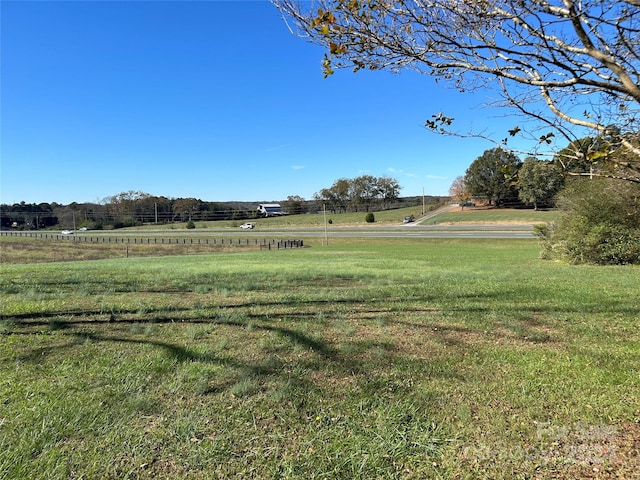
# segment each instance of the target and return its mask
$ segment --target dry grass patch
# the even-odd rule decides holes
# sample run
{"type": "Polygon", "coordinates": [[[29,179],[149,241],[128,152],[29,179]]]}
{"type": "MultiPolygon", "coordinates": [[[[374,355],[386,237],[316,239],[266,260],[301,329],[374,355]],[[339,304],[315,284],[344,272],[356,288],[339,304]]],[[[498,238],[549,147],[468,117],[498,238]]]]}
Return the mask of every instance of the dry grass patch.
{"type": "Polygon", "coordinates": [[[125,258],[153,257],[162,256],[198,255],[235,252],[239,250],[256,250],[260,247],[254,244],[243,245],[200,244],[196,243],[164,244],[103,243],[32,238],[10,237],[2,236],[0,241],[2,252],[0,257],[1,263],[10,264],[46,263],[125,258]]]}

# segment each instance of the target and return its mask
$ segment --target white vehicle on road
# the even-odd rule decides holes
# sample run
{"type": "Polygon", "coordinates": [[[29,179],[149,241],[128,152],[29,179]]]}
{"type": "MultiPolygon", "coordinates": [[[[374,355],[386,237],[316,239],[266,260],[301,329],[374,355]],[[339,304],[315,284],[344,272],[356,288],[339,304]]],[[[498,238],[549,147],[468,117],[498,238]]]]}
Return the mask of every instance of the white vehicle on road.
{"type": "Polygon", "coordinates": [[[255,224],[251,223],[245,223],[240,226],[241,229],[251,229],[255,228],[255,224]]]}

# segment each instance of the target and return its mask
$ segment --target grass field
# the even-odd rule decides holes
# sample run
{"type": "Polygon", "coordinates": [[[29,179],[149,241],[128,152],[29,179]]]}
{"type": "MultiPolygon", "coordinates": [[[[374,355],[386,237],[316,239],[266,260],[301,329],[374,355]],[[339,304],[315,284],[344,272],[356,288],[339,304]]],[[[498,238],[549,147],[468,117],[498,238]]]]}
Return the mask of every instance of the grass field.
{"type": "Polygon", "coordinates": [[[516,209],[498,208],[478,207],[465,207],[464,209],[458,208],[425,221],[423,225],[435,225],[458,224],[462,223],[473,224],[538,224],[552,222],[558,217],[559,213],[557,210],[548,210],[516,209]]]}
{"type": "MultiPolygon", "coordinates": [[[[121,243],[98,241],[107,239],[109,234],[95,234],[95,240],[91,242],[80,236],[77,241],[59,236],[57,240],[23,236],[8,236],[0,237],[0,262],[6,264],[43,263],[122,258],[135,257],[150,257],[237,252],[239,250],[258,250],[263,239],[235,238],[222,243],[219,236],[213,244],[214,236],[211,243],[192,243],[188,241],[194,237],[189,237],[184,230],[182,238],[171,238],[172,243],[155,243],[151,240],[161,238],[148,234],[142,228],[132,237],[141,240],[137,243],[121,243]]],[[[117,239],[121,242],[128,233],[110,235],[113,240],[117,239]]]]}
{"type": "MultiPolygon", "coordinates": [[[[453,211],[439,215],[423,222],[422,225],[453,224],[467,223],[472,224],[533,224],[550,222],[556,219],[558,215],[557,210],[543,210],[500,208],[481,207],[461,209],[457,206],[453,211]]],[[[413,216],[417,219],[423,216],[422,206],[415,206],[398,209],[374,212],[375,222],[370,224],[365,221],[366,212],[333,213],[327,212],[326,219],[333,227],[354,226],[365,226],[373,227],[377,226],[400,225],[405,216],[413,216]]],[[[324,225],[325,214],[320,213],[258,219],[254,221],[260,229],[295,227],[320,227],[324,225]]],[[[201,229],[223,227],[237,227],[244,221],[220,221],[218,222],[196,222],[197,228],[201,229]]],[[[439,208],[440,204],[427,204],[424,210],[424,214],[428,214],[439,208]]],[[[173,230],[184,227],[173,224],[163,226],[159,228],[173,230]]]]}
{"type": "MultiPolygon", "coordinates": [[[[404,217],[412,215],[416,218],[421,217],[423,210],[422,205],[415,205],[407,207],[374,212],[375,224],[367,223],[365,219],[367,211],[338,213],[330,211],[275,217],[251,219],[247,220],[195,221],[196,229],[237,228],[248,220],[255,224],[260,229],[296,227],[296,228],[317,227],[324,227],[325,221],[334,226],[351,226],[398,225],[402,223],[404,217]]],[[[185,228],[185,222],[175,224],[168,224],[148,225],[143,228],[165,230],[181,230],[185,228]]],[[[442,202],[425,204],[424,212],[428,213],[442,206],[442,202]]]]}
{"type": "Polygon", "coordinates": [[[0,265],[0,479],[40,478],[326,478],[444,478],[637,478],[640,471],[640,268],[571,266],[539,260],[535,240],[335,240],[330,245],[283,251],[241,251],[203,255],[116,259],[46,264],[4,264],[0,265]]]}

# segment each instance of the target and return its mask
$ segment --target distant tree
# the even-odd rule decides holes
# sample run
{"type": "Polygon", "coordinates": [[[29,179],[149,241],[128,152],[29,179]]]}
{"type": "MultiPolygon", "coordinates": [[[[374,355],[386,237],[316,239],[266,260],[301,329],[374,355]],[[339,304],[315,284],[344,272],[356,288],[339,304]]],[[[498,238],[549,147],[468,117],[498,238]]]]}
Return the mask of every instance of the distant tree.
{"type": "Polygon", "coordinates": [[[153,208],[154,215],[153,217],[155,223],[156,215],[157,213],[157,218],[160,223],[169,221],[171,219],[172,205],[172,200],[164,196],[154,196],[149,198],[149,208],[153,208]]]}
{"type": "Polygon", "coordinates": [[[306,200],[299,196],[295,195],[293,196],[288,196],[286,201],[283,202],[283,206],[286,211],[290,214],[299,214],[306,213],[307,209],[306,204],[306,200]]]}
{"type": "Polygon", "coordinates": [[[139,223],[152,222],[155,220],[155,207],[159,198],[148,194],[144,194],[136,198],[133,204],[133,209],[134,215],[136,219],[139,223]]]}
{"type": "Polygon", "coordinates": [[[471,200],[472,197],[466,185],[464,176],[458,176],[453,182],[449,190],[449,194],[454,201],[462,205],[467,202],[471,200]]]}
{"type": "Polygon", "coordinates": [[[369,175],[362,175],[351,180],[350,198],[353,206],[357,212],[361,206],[367,213],[375,201],[379,196],[379,191],[376,177],[369,175]]]}
{"type": "Polygon", "coordinates": [[[37,228],[46,228],[55,226],[58,222],[58,218],[53,214],[53,209],[51,205],[47,203],[39,203],[38,208],[37,214],[36,216],[37,228]]]}
{"type": "Polygon", "coordinates": [[[494,202],[499,205],[506,200],[517,195],[513,186],[513,179],[520,165],[520,161],[517,156],[510,152],[501,148],[495,148],[486,151],[472,163],[465,173],[464,182],[470,194],[474,197],[479,197],[486,198],[491,205],[494,202]]]}
{"type": "Polygon", "coordinates": [[[336,211],[336,203],[332,196],[331,192],[329,188],[324,188],[319,191],[313,194],[313,199],[315,203],[321,205],[328,210],[335,213],[336,211]]]}
{"type": "Polygon", "coordinates": [[[363,209],[368,212],[374,205],[381,205],[383,209],[392,201],[398,199],[401,188],[397,180],[390,177],[376,177],[369,175],[364,175],[351,179],[342,178],[338,180],[329,188],[322,189],[313,196],[316,202],[325,204],[331,211],[336,212],[345,211],[350,207],[356,211],[363,209]]]}
{"type": "Polygon", "coordinates": [[[198,199],[194,198],[180,198],[173,201],[172,208],[174,215],[180,215],[180,221],[185,221],[185,216],[187,221],[192,221],[193,214],[198,211],[202,202],[198,199]]]}
{"type": "Polygon", "coordinates": [[[378,192],[382,201],[384,210],[388,207],[391,202],[395,201],[400,197],[401,187],[397,179],[388,176],[384,176],[377,179],[378,188],[378,192]]]}
{"type": "Polygon", "coordinates": [[[326,205],[326,207],[333,212],[343,212],[347,210],[351,197],[351,183],[349,179],[342,178],[335,181],[331,187],[322,189],[314,195],[315,200],[326,205]]]}
{"type": "Polygon", "coordinates": [[[129,190],[131,191],[124,192],[114,195],[108,199],[107,205],[109,214],[112,216],[114,223],[118,223],[118,225],[132,225],[136,223],[136,202],[149,197],[149,194],[144,192],[129,190]]]}
{"type": "Polygon", "coordinates": [[[540,161],[533,157],[527,157],[518,171],[518,194],[520,199],[527,204],[533,205],[535,210],[542,204],[549,205],[553,203],[554,198],[564,184],[562,173],[556,164],[552,162],[540,161]]]}
{"type": "Polygon", "coordinates": [[[30,204],[23,201],[12,205],[4,204],[0,205],[0,223],[3,228],[11,228],[14,224],[23,229],[36,229],[54,226],[58,223],[58,219],[53,210],[52,206],[48,203],[30,204]]]}

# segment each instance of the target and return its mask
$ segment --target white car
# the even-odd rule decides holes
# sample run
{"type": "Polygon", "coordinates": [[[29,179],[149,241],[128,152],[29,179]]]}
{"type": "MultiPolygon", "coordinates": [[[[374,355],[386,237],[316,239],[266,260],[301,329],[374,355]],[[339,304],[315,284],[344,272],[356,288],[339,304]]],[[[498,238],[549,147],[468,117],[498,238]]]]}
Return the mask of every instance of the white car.
{"type": "Polygon", "coordinates": [[[60,233],[63,235],[73,235],[74,233],[74,231],[70,230],[64,230],[60,233]]]}
{"type": "Polygon", "coordinates": [[[252,229],[256,226],[252,223],[245,223],[240,226],[241,229],[252,229]]]}

